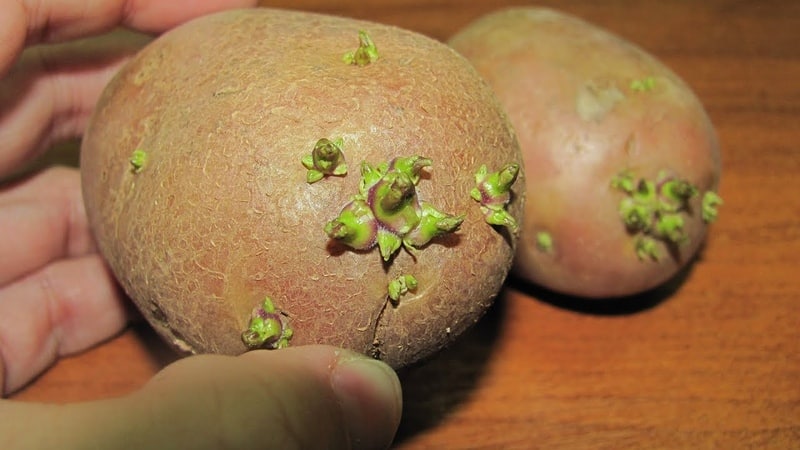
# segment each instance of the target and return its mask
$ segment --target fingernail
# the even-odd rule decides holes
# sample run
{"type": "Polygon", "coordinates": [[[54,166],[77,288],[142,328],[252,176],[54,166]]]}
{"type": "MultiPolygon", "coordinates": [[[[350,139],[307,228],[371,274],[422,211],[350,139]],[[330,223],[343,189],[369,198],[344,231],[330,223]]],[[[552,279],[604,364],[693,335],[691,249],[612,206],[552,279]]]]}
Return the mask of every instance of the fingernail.
{"type": "Polygon", "coordinates": [[[384,449],[390,446],[398,427],[402,409],[401,387],[396,373],[387,365],[379,361],[360,356],[355,357],[343,355],[331,374],[332,387],[341,407],[349,434],[351,447],[355,449],[384,449]]]}

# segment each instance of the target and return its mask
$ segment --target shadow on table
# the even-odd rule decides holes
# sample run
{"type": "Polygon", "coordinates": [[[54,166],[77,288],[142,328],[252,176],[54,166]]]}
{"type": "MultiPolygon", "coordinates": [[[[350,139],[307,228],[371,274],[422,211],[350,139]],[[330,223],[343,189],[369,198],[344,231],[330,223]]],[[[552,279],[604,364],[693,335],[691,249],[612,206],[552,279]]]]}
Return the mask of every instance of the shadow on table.
{"type": "Polygon", "coordinates": [[[162,368],[183,357],[166,343],[148,323],[142,319],[134,323],[131,327],[132,331],[136,334],[138,340],[145,347],[150,358],[157,367],[162,368]]]}
{"type": "Polygon", "coordinates": [[[546,303],[558,308],[591,315],[632,315],[655,308],[673,296],[685,282],[697,261],[693,261],[662,285],[634,296],[597,300],[564,295],[554,292],[512,276],[506,282],[506,287],[495,303],[480,321],[463,335],[450,347],[437,354],[433,359],[399,374],[403,385],[404,408],[403,417],[395,441],[396,446],[406,442],[443,422],[458,406],[467,400],[476,389],[486,369],[490,365],[493,351],[502,336],[503,324],[506,320],[507,307],[504,293],[510,289],[523,293],[533,301],[546,303]]]}
{"type": "Polygon", "coordinates": [[[491,358],[493,350],[501,335],[506,313],[504,293],[501,293],[482,319],[458,338],[452,345],[436,354],[433,358],[420,364],[404,370],[399,374],[403,388],[403,417],[395,441],[395,445],[400,444],[427,430],[435,427],[440,423],[475,391],[491,358]]]}
{"type": "Polygon", "coordinates": [[[670,298],[683,286],[697,262],[703,256],[698,256],[690,263],[677,272],[672,278],[650,290],[635,295],[602,299],[593,299],[561,294],[531,283],[517,277],[510,275],[506,282],[506,286],[544,303],[563,309],[585,314],[606,316],[627,315],[635,314],[649,310],[656,307],[670,298]]]}

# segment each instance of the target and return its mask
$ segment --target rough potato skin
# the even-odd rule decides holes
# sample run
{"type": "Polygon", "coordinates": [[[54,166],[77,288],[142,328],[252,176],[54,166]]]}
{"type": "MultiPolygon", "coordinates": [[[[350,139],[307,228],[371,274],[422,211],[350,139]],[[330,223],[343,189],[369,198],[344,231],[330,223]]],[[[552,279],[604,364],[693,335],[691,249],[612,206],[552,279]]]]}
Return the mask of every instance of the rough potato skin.
{"type": "Polygon", "coordinates": [[[706,228],[700,213],[700,196],[692,199],[685,229],[690,241],[676,246],[660,245],[658,262],[637,257],[633,240],[620,218],[617,207],[624,194],[610,187],[611,178],[628,168],[641,177],[656,178],[661,170],[688,180],[702,192],[717,189],[720,172],[719,146],[714,129],[698,99],[678,76],[640,48],[582,20],[547,8],[526,7],[500,10],[476,20],[451,38],[449,44],[469,59],[494,90],[508,114],[520,141],[528,177],[526,211],[513,272],[521,277],[558,292],[593,298],[625,296],[639,293],[666,281],[691,259],[704,239],[706,228]],[[550,233],[554,242],[552,248],[544,251],[537,242],[538,232],[550,233]],[[650,77],[655,82],[651,89],[633,89],[630,83],[650,77]]]}
{"type": "MultiPolygon", "coordinates": [[[[517,236],[488,225],[469,193],[481,163],[496,169],[507,162],[522,162],[517,141],[495,96],[466,60],[444,44],[398,28],[335,17],[262,8],[213,14],[176,28],[155,40],[118,73],[102,95],[83,142],[81,164],[86,208],[100,248],[122,286],[161,335],[178,348],[187,352],[237,354],[247,350],[240,337],[253,311],[267,295],[288,318],[294,333],[290,345],[326,343],[361,351],[399,367],[419,361],[443,347],[481,317],[501,287],[511,265],[517,236]],[[467,215],[459,231],[434,240],[414,257],[402,250],[387,264],[375,249],[356,252],[330,240],[322,229],[358,191],[360,161],[375,165],[398,156],[429,156],[434,162],[418,185],[418,196],[446,212],[467,215]],[[341,138],[350,173],[345,177],[331,176],[309,185],[301,159],[320,138],[341,138]],[[341,57],[358,46],[358,30],[366,30],[378,47],[380,59],[366,66],[346,65],[341,57]],[[387,302],[387,284],[400,274],[412,274],[419,280],[419,289],[403,297],[396,307],[387,302]],[[136,148],[147,152],[147,161],[137,173],[128,161],[136,148]]],[[[519,176],[509,210],[520,221],[523,210],[524,176],[519,176]]]]}

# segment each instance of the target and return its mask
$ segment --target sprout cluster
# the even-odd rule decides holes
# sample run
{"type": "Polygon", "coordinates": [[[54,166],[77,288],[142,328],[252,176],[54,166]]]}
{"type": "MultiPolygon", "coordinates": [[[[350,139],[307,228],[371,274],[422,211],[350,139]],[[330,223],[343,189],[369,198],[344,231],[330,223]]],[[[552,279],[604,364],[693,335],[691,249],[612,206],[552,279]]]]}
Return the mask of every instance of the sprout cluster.
{"type": "Polygon", "coordinates": [[[252,349],[261,348],[273,349],[284,348],[288,346],[293,333],[285,316],[277,311],[269,297],[265,297],[262,304],[254,309],[252,313],[248,328],[242,334],[242,340],[248,348],[252,349]]]}
{"type": "MultiPolygon", "coordinates": [[[[636,250],[638,258],[659,260],[657,241],[661,241],[671,245],[681,245],[689,240],[684,228],[685,224],[684,217],[689,210],[689,200],[698,195],[698,189],[688,181],[675,177],[664,172],[660,173],[655,181],[642,178],[637,179],[627,170],[612,179],[611,186],[627,194],[619,203],[619,212],[628,231],[636,235],[636,250]]],[[[709,191],[704,194],[703,203],[703,218],[707,223],[716,218],[717,208],[722,199],[715,193],[709,191]]]]}
{"type": "Polygon", "coordinates": [[[490,173],[485,165],[481,166],[475,175],[476,187],[471,190],[470,196],[480,204],[486,220],[489,224],[508,227],[512,232],[517,233],[518,225],[515,218],[505,209],[511,200],[511,187],[516,180],[521,166],[516,163],[509,163],[498,171],[490,173]]]}
{"type": "Polygon", "coordinates": [[[387,287],[389,299],[395,304],[399,302],[400,297],[417,288],[418,282],[416,278],[412,275],[401,275],[391,280],[387,287]]]}
{"type": "Polygon", "coordinates": [[[413,254],[415,249],[425,245],[437,236],[457,230],[464,219],[463,215],[456,216],[442,212],[429,203],[419,199],[416,190],[423,169],[431,165],[431,160],[422,156],[397,157],[390,162],[373,167],[366,162],[362,162],[359,191],[341,211],[337,217],[326,224],[324,229],[328,236],[357,250],[367,250],[377,245],[384,261],[388,261],[402,245],[413,254]]]}

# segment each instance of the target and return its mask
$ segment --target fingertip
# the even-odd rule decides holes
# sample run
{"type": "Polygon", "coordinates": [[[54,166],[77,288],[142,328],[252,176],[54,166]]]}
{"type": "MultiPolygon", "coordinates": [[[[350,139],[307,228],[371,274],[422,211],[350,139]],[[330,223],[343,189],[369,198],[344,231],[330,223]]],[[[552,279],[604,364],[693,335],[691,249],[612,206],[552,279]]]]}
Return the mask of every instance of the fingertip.
{"type": "Polygon", "coordinates": [[[385,363],[359,355],[342,354],[331,373],[331,386],[339,402],[345,424],[347,428],[351,446],[360,449],[373,449],[388,448],[392,441],[399,425],[402,409],[401,385],[395,372],[385,363]]]}
{"type": "MultiPolygon", "coordinates": [[[[394,370],[384,363],[353,351],[325,345],[309,345],[288,348],[277,351],[263,350],[246,353],[243,357],[260,359],[271,362],[282,361],[281,366],[295,373],[294,377],[300,378],[310,373],[316,373],[318,377],[326,377],[327,388],[333,393],[334,407],[338,405],[338,411],[325,411],[325,416],[339,416],[339,428],[345,430],[349,448],[360,449],[381,449],[390,447],[400,422],[402,411],[402,396],[400,380],[394,370]]],[[[331,447],[330,443],[324,441],[324,434],[320,432],[317,436],[322,440],[317,444],[331,447]]],[[[312,416],[305,418],[317,423],[321,422],[312,416]]],[[[323,414],[322,410],[316,414],[323,414]]]]}

